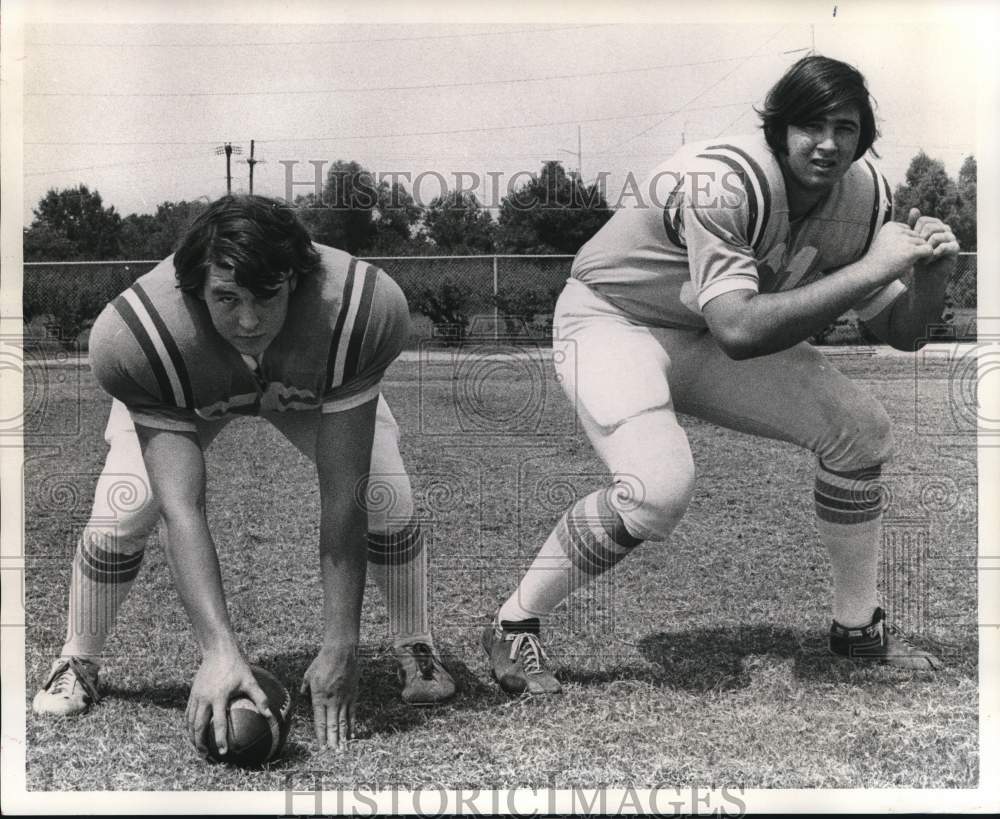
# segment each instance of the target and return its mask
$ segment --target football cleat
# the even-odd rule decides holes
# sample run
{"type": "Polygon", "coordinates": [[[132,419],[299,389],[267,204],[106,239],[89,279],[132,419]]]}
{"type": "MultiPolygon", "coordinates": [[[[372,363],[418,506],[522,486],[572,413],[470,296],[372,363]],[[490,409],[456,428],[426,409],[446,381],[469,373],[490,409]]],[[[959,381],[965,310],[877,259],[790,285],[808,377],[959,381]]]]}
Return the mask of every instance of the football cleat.
{"type": "Polygon", "coordinates": [[[435,654],[432,646],[425,642],[416,642],[394,645],[393,650],[399,664],[399,678],[403,686],[402,695],[404,702],[413,705],[432,705],[446,701],[454,695],[456,688],[454,680],[435,654]]]}
{"type": "Polygon", "coordinates": [[[895,667],[919,670],[934,670],[943,666],[939,658],[914,646],[903,634],[891,626],[886,626],[884,611],[880,607],[875,610],[871,624],[855,628],[847,628],[834,621],[830,631],[830,650],[835,654],[864,662],[874,662],[895,667]]]}
{"type": "Polygon", "coordinates": [[[555,694],[561,692],[561,684],[543,664],[548,658],[539,640],[539,621],[536,617],[520,621],[495,621],[484,630],[482,637],[482,645],[490,660],[492,674],[505,692],[515,695],[525,694],[555,694]]]}
{"type": "Polygon", "coordinates": [[[91,705],[100,702],[100,697],[97,688],[99,667],[96,663],[79,657],[61,657],[54,661],[47,679],[43,686],[35,695],[32,705],[34,713],[42,715],[72,716],[86,712],[91,705]]]}

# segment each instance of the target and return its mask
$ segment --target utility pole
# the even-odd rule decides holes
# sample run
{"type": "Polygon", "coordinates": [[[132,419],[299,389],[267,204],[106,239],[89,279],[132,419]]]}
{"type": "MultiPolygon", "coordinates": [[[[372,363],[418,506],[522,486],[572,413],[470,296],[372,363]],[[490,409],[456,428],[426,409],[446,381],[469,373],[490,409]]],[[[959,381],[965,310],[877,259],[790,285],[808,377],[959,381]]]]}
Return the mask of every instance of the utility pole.
{"type": "Polygon", "coordinates": [[[583,184],[582,149],[582,126],[578,124],[578,139],[577,156],[578,162],[577,166],[580,183],[583,184]]]}
{"type": "Polygon", "coordinates": [[[226,158],[226,175],[227,195],[231,195],[231,156],[234,154],[242,154],[242,149],[239,145],[234,147],[231,143],[227,142],[220,146],[215,149],[216,156],[224,154],[226,158]]]}
{"type": "Polygon", "coordinates": [[[254,158],[255,141],[251,139],[250,146],[250,157],[246,160],[249,167],[249,191],[250,195],[253,195],[254,166],[265,161],[266,160],[258,160],[254,158]]]}
{"type": "Polygon", "coordinates": [[[577,159],[577,173],[581,184],[583,184],[582,151],[582,127],[578,124],[578,140],[577,149],[575,152],[568,149],[558,149],[560,152],[569,154],[575,156],[577,159]]]}

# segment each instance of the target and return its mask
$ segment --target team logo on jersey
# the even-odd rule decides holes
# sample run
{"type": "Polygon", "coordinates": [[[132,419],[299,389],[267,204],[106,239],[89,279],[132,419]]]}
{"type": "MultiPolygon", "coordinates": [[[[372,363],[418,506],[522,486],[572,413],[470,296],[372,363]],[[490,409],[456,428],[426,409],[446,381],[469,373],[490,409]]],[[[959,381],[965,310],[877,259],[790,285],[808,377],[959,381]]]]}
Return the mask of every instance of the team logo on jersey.
{"type": "Polygon", "coordinates": [[[818,250],[811,246],[802,247],[791,260],[787,260],[787,247],[785,243],[778,243],[757,266],[759,273],[759,292],[778,292],[791,289],[807,283],[811,280],[808,276],[812,266],[818,255],[818,250]]]}

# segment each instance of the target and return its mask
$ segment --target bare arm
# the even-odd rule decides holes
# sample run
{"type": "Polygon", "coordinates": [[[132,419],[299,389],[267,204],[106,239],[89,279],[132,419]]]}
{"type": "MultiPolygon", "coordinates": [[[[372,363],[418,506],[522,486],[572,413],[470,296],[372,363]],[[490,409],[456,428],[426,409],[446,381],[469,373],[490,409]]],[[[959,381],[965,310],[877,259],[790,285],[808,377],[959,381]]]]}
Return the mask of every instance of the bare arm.
{"type": "Polygon", "coordinates": [[[782,292],[760,294],[746,289],[725,293],[709,301],[702,310],[710,330],[724,351],[735,360],[767,355],[791,347],[807,339],[880,287],[895,279],[919,260],[930,256],[933,250],[921,237],[905,225],[891,221],[881,228],[868,253],[860,260],[837,270],[810,284],[782,292]]]}
{"type": "Polygon", "coordinates": [[[153,491],[161,501],[167,537],[166,553],[178,594],[190,619],[202,656],[202,663],[194,680],[186,714],[192,741],[203,754],[207,750],[203,739],[210,720],[214,727],[217,745],[224,754],[226,746],[226,705],[239,690],[245,693],[265,712],[266,696],[255,680],[236,640],[227,612],[216,550],[205,518],[205,466],[200,444],[195,434],[136,426],[153,491]]]}
{"type": "Polygon", "coordinates": [[[367,514],[363,502],[370,465],[377,402],[373,400],[363,405],[343,412],[322,414],[317,438],[316,459],[321,498],[320,551],[321,578],[324,592],[324,637],[320,652],[307,671],[301,690],[311,689],[316,737],[319,742],[337,747],[351,735],[358,686],[357,651],[359,642],[360,618],[367,564],[367,514]]]}

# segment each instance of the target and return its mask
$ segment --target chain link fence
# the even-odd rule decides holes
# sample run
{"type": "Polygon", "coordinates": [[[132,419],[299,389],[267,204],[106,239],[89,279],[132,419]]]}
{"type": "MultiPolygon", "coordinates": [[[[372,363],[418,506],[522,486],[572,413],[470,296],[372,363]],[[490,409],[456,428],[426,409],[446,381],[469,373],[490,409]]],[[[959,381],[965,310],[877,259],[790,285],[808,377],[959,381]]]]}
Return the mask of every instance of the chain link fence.
{"type": "Polygon", "coordinates": [[[956,308],[976,310],[977,304],[977,254],[973,252],[959,253],[956,269],[948,286],[948,294],[956,308]]]}
{"type": "MultiPolygon", "coordinates": [[[[536,341],[549,335],[553,305],[570,271],[573,256],[486,255],[466,256],[371,257],[366,260],[388,272],[406,294],[414,319],[414,342],[437,335],[455,340],[470,336],[508,341],[523,337],[536,341]]],[[[55,341],[70,349],[86,343],[87,330],[105,304],[159,262],[146,260],[91,262],[37,262],[24,264],[23,307],[27,337],[55,341]]],[[[977,254],[962,253],[948,291],[954,316],[974,321],[976,302],[977,254]]],[[[961,335],[968,336],[968,326],[960,326],[961,335]]]]}

